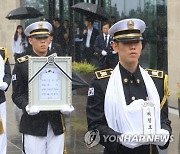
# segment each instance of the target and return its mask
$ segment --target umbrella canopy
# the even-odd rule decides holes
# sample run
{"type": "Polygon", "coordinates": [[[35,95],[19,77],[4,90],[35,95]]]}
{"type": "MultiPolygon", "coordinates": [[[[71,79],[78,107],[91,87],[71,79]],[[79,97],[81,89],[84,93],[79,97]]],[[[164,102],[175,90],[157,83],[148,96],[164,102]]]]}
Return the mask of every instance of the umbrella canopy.
{"type": "Polygon", "coordinates": [[[15,9],[9,12],[7,16],[5,17],[10,20],[14,20],[19,19],[19,20],[26,19],[37,18],[41,16],[43,16],[43,14],[34,8],[32,7],[22,7],[15,9]]]}
{"type": "Polygon", "coordinates": [[[79,89],[79,88],[88,87],[89,85],[76,71],[72,70],[72,90],[79,89]]]}
{"type": "Polygon", "coordinates": [[[98,5],[90,3],[78,3],[72,6],[72,8],[78,12],[90,17],[95,18],[93,19],[107,20],[109,17],[108,13],[101,7],[98,5]]]}

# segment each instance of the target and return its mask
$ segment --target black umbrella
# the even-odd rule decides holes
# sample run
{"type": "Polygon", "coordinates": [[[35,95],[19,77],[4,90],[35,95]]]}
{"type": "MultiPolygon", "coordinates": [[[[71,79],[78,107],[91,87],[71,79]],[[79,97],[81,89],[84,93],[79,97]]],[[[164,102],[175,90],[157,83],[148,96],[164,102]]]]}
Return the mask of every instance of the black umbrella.
{"type": "Polygon", "coordinates": [[[108,13],[101,7],[98,5],[90,3],[78,3],[72,6],[72,8],[78,12],[90,17],[95,18],[93,19],[107,20],[109,17],[108,13]]]}
{"type": "Polygon", "coordinates": [[[43,16],[43,14],[34,8],[32,7],[22,7],[15,9],[9,12],[7,16],[6,17],[7,19],[11,20],[20,19],[18,20],[26,19],[37,18],[41,16],[43,16]]]}
{"type": "Polygon", "coordinates": [[[79,89],[79,88],[88,87],[89,85],[76,71],[72,70],[72,90],[79,89]]]}

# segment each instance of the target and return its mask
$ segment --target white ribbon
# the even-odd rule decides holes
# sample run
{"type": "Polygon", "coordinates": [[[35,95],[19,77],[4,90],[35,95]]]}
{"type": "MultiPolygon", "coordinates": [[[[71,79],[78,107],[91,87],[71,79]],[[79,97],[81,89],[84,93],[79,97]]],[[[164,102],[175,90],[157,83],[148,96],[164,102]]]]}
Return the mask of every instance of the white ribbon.
{"type": "MultiPolygon", "coordinates": [[[[143,134],[143,130],[142,111],[142,107],[143,101],[141,100],[136,100],[129,105],[126,104],[126,103],[122,81],[119,66],[119,62],[116,67],[113,71],[111,75],[108,83],[106,92],[105,97],[105,104],[104,106],[105,116],[109,127],[118,132],[125,134],[131,133],[132,134],[143,134]]],[[[140,66],[140,70],[146,87],[148,96],[150,101],[154,104],[155,108],[156,129],[159,130],[160,128],[160,101],[158,92],[153,81],[146,71],[142,68],[140,66]]]]}

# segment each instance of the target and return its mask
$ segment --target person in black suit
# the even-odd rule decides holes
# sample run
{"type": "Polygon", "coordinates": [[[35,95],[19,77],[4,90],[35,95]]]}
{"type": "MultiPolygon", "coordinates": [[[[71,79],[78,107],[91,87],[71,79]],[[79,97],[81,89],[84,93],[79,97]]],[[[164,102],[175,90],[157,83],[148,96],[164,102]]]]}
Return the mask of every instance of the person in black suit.
{"type": "Polygon", "coordinates": [[[53,26],[53,32],[54,30],[53,36],[54,40],[53,38],[53,42],[57,43],[61,45],[64,56],[66,53],[67,55],[66,50],[66,42],[68,39],[68,35],[66,31],[61,23],[61,20],[59,18],[55,18],[54,20],[53,18],[53,24],[52,22],[53,26]]]}
{"type": "Polygon", "coordinates": [[[110,24],[108,22],[104,22],[102,26],[102,32],[101,34],[97,36],[94,46],[95,52],[98,54],[99,58],[99,66],[102,70],[102,68],[113,67],[111,68],[115,67],[115,66],[118,62],[118,54],[115,52],[113,50],[111,45],[112,39],[108,33],[109,27],[110,29],[110,24]]]}
{"type": "Polygon", "coordinates": [[[91,18],[87,18],[85,22],[85,26],[88,28],[84,29],[83,34],[82,52],[82,57],[83,61],[85,60],[90,63],[92,62],[92,58],[94,54],[94,45],[96,38],[99,34],[99,31],[93,27],[93,20],[91,18]]]}
{"type": "Polygon", "coordinates": [[[65,55],[62,50],[62,48],[60,44],[54,42],[53,39],[53,31],[51,32],[49,37],[50,41],[48,48],[49,51],[53,53],[57,53],[57,56],[65,56],[65,55]]]}

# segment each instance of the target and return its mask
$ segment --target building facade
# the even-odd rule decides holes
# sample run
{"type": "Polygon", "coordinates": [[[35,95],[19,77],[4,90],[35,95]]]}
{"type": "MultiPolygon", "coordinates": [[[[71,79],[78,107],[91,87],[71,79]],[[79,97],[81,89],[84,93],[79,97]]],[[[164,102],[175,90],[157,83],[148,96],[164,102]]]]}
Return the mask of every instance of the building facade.
{"type": "Polygon", "coordinates": [[[180,8],[179,10],[180,5],[180,1],[178,0],[169,0],[168,3],[168,15],[167,13],[168,19],[168,65],[169,83],[169,88],[170,92],[169,103],[170,105],[177,108],[178,106],[177,90],[178,91],[177,83],[180,83],[180,55],[179,48],[180,40],[179,36],[180,32],[179,29],[180,23],[179,18],[180,20],[180,8]]]}
{"type": "MultiPolygon", "coordinates": [[[[180,65],[178,65],[178,58],[180,58],[180,53],[177,52],[179,39],[178,36],[179,15],[179,11],[178,7],[180,4],[179,0],[172,0],[167,2],[167,0],[120,0],[122,1],[116,0],[55,0],[20,0],[13,1],[7,0],[5,4],[4,4],[3,0],[0,0],[0,6],[1,10],[0,18],[3,20],[0,24],[0,44],[8,48],[11,54],[11,44],[12,36],[15,31],[16,26],[21,22],[17,20],[10,21],[5,18],[9,11],[16,8],[20,6],[30,6],[35,8],[39,10],[44,16],[42,17],[47,19],[51,22],[53,18],[58,17],[63,21],[67,19],[70,23],[72,30],[75,21],[83,25],[84,16],[71,9],[71,6],[77,3],[82,2],[94,3],[99,5],[104,8],[109,15],[109,19],[117,21],[121,19],[128,18],[139,18],[145,21],[147,26],[144,35],[143,48],[143,52],[141,57],[140,62],[143,67],[149,67],[153,69],[159,69],[163,70],[169,74],[169,84],[171,96],[169,98],[169,102],[170,106],[177,107],[177,98],[176,94],[177,90],[177,83],[180,82],[180,65]],[[8,9],[4,9],[5,6],[8,9]]],[[[26,26],[34,21],[40,20],[40,18],[35,19],[25,20],[21,21],[22,25],[26,26]]],[[[100,30],[101,21],[95,21],[100,30]]],[[[11,64],[13,62],[12,53],[10,57],[11,64]]],[[[73,42],[71,44],[72,46],[71,50],[73,50],[73,42]]],[[[71,33],[73,38],[73,30],[71,33]]],[[[73,53],[74,56],[77,53],[73,53]]]]}
{"type": "Polygon", "coordinates": [[[5,18],[9,12],[10,11],[20,6],[20,2],[19,0],[15,0],[11,1],[12,0],[6,0],[4,3],[4,0],[0,0],[0,11],[1,9],[0,14],[0,47],[2,46],[8,48],[9,58],[10,56],[10,62],[13,63],[14,63],[14,60],[13,55],[11,49],[12,38],[15,32],[16,28],[17,25],[21,23],[20,22],[19,20],[13,20],[11,21],[5,18]]]}
{"type": "MultiPolygon", "coordinates": [[[[57,17],[61,19],[62,23],[65,20],[69,20],[71,28],[72,30],[74,21],[81,23],[81,26],[83,26],[83,16],[75,11],[71,9],[71,6],[77,3],[82,2],[94,3],[99,5],[104,8],[109,15],[109,19],[118,21],[118,20],[126,18],[139,18],[145,21],[147,25],[146,31],[144,35],[143,47],[144,47],[143,55],[141,59],[143,67],[149,67],[155,69],[159,69],[163,70],[167,72],[167,14],[167,4],[166,0],[121,0],[122,1],[116,0],[75,0],[71,1],[63,0],[38,0],[40,1],[32,0],[21,0],[21,6],[31,6],[37,9],[43,13],[45,18],[51,22],[53,18],[57,17]]],[[[27,25],[34,20],[28,20],[26,24],[27,25]]],[[[100,22],[101,21],[96,21],[97,25],[100,25],[100,22]]],[[[100,30],[100,26],[98,27],[100,30]]]]}

